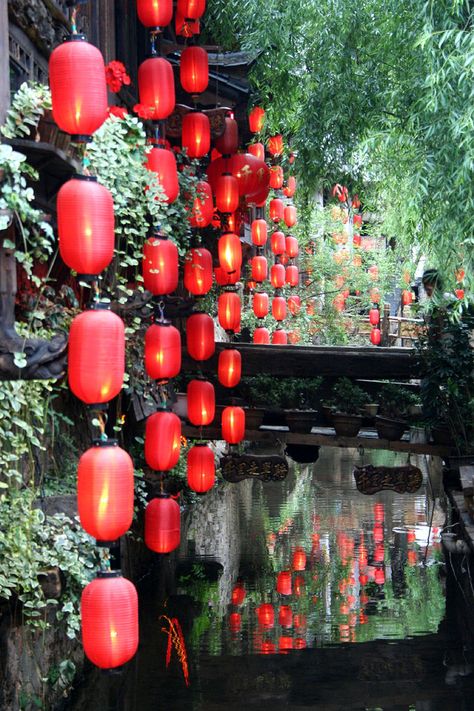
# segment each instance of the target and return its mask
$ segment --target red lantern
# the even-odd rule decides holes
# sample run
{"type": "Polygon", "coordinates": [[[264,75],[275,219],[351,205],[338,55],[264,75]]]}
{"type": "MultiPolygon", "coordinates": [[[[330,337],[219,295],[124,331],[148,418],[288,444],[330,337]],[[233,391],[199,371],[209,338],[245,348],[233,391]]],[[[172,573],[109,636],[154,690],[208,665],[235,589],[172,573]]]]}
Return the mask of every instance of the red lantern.
{"type": "Polygon", "coordinates": [[[237,179],[229,173],[223,173],[218,179],[216,189],[216,206],[219,211],[223,213],[232,213],[237,209],[239,202],[239,191],[237,179]]]}
{"type": "Polygon", "coordinates": [[[176,245],[164,236],[156,234],[145,241],[142,265],[143,269],[144,287],[154,295],[163,295],[172,293],[177,287],[178,283],[178,251],[176,245]]]}
{"type": "Polygon", "coordinates": [[[284,595],[292,595],[292,586],[291,571],[282,571],[278,573],[276,584],[276,589],[279,594],[284,595]]]}
{"type": "Polygon", "coordinates": [[[224,408],[221,419],[222,433],[224,440],[231,444],[236,444],[243,440],[245,432],[245,411],[240,407],[230,406],[224,408]]]}
{"type": "Polygon", "coordinates": [[[284,297],[274,297],[272,301],[272,314],[276,321],[280,321],[284,320],[286,316],[286,302],[284,297]]]}
{"type": "Polygon", "coordinates": [[[274,627],[274,611],[273,606],[269,603],[262,603],[256,610],[259,625],[263,627],[270,628],[274,627]]]}
{"type": "Polygon", "coordinates": [[[282,264],[278,263],[271,266],[271,283],[274,288],[282,288],[285,283],[285,268],[282,264]]]}
{"type": "Polygon", "coordinates": [[[190,422],[196,426],[204,426],[209,424],[213,421],[215,414],[215,396],[214,387],[210,382],[202,380],[191,380],[188,384],[187,388],[188,402],[188,418],[190,422]]]}
{"type": "Polygon", "coordinates": [[[297,295],[290,295],[288,299],[287,306],[288,304],[288,309],[293,316],[297,315],[299,312],[301,308],[301,298],[297,295]]]}
{"type": "Polygon", "coordinates": [[[231,632],[235,633],[240,631],[241,627],[241,617],[240,613],[236,612],[234,612],[229,615],[229,627],[231,631],[231,632]]]}
{"type": "Polygon", "coordinates": [[[407,305],[411,305],[413,302],[413,293],[409,290],[403,290],[402,293],[402,303],[404,306],[407,305]]]}
{"type": "Polygon", "coordinates": [[[166,196],[166,202],[169,204],[174,202],[177,198],[179,194],[178,172],[175,155],[171,150],[154,146],[147,155],[147,161],[146,165],[147,169],[155,173],[162,188],[166,196]]]}
{"type": "Polygon", "coordinates": [[[293,570],[298,571],[304,571],[306,567],[306,554],[302,547],[297,547],[293,553],[292,558],[292,566],[293,570]]]}
{"type": "Polygon", "coordinates": [[[183,17],[187,20],[195,20],[200,18],[204,13],[206,5],[206,0],[178,0],[177,9],[183,17]]]}
{"type": "Polygon", "coordinates": [[[216,267],[214,270],[214,273],[216,281],[219,286],[228,286],[235,285],[240,279],[240,269],[230,273],[220,267],[216,267]]]}
{"type": "Polygon", "coordinates": [[[361,228],[362,224],[362,216],[358,214],[354,214],[353,217],[353,222],[354,228],[359,229],[361,228]]]}
{"type": "Polygon", "coordinates": [[[216,192],[219,179],[222,174],[229,172],[238,180],[239,196],[246,196],[249,202],[259,202],[260,196],[262,200],[265,200],[269,190],[269,169],[265,162],[258,159],[253,155],[249,153],[237,153],[228,158],[222,157],[211,162],[207,172],[209,181],[214,192],[216,192]]]}
{"type": "Polygon", "coordinates": [[[139,97],[140,103],[153,111],[153,119],[158,120],[167,118],[173,111],[175,107],[175,89],[173,71],[171,63],[161,57],[154,56],[144,61],[139,67],[138,72],[138,81],[139,97]]]}
{"type": "Polygon", "coordinates": [[[182,122],[182,145],[187,151],[188,158],[200,158],[206,155],[210,149],[210,125],[209,118],[204,113],[192,111],[184,116],[182,122]]]}
{"type": "Polygon", "coordinates": [[[242,249],[239,237],[235,234],[231,232],[226,232],[219,238],[218,245],[218,249],[219,263],[222,269],[228,273],[240,272],[242,261],[242,249]]]}
{"type": "Polygon", "coordinates": [[[278,198],[275,198],[270,201],[269,209],[270,219],[276,223],[284,219],[284,204],[282,200],[278,198]]]}
{"type": "Polygon", "coordinates": [[[214,144],[218,151],[224,156],[229,156],[237,151],[239,142],[238,127],[237,120],[226,116],[224,132],[222,135],[215,139],[214,144]]]}
{"type": "Polygon", "coordinates": [[[215,466],[214,455],[210,447],[203,443],[196,443],[189,451],[187,457],[187,482],[190,489],[198,493],[205,493],[213,487],[215,482],[215,466]]]}
{"type": "Polygon", "coordinates": [[[188,353],[194,360],[201,361],[207,360],[215,353],[214,327],[214,323],[211,317],[205,313],[198,312],[193,314],[187,319],[186,326],[186,342],[188,353]]]}
{"type": "Polygon", "coordinates": [[[381,332],[379,328],[373,328],[371,332],[370,339],[372,344],[378,346],[376,345],[380,345],[381,341],[381,332]]]}
{"type": "Polygon", "coordinates": [[[106,305],[101,304],[76,316],[72,322],[69,335],[68,356],[68,372],[69,386],[75,396],[88,404],[101,404],[109,401],[119,393],[122,387],[125,368],[125,339],[124,324],[121,318],[107,309],[106,305]]]}
{"type": "Polygon", "coordinates": [[[252,242],[254,245],[262,247],[266,244],[267,240],[268,230],[266,221],[263,219],[254,219],[251,226],[252,242]]]}
{"type": "Polygon", "coordinates": [[[287,205],[284,209],[284,220],[286,225],[290,228],[294,226],[297,222],[297,215],[296,208],[292,205],[287,205]]]}
{"type": "Polygon", "coordinates": [[[190,250],[186,255],[184,265],[184,285],[186,289],[196,296],[201,296],[208,293],[212,286],[213,275],[212,256],[208,250],[202,247],[197,247],[190,250]]]}
{"type": "Polygon", "coordinates": [[[219,295],[218,300],[218,319],[221,326],[225,331],[234,333],[240,331],[241,310],[241,303],[239,295],[232,291],[228,291],[219,295]]]}
{"type": "Polygon", "coordinates": [[[175,467],[179,460],[181,444],[181,419],[175,414],[163,408],[146,419],[145,436],[145,459],[149,467],[157,471],[168,471],[175,467]]]}
{"type": "Polygon", "coordinates": [[[83,589],[81,601],[82,640],[85,654],[90,661],[98,667],[104,669],[111,669],[122,666],[134,656],[138,646],[138,599],[135,587],[130,581],[122,577],[116,572],[100,572],[98,577],[92,581],[83,589]]]}
{"type": "Polygon", "coordinates": [[[165,27],[171,22],[173,11],[173,5],[172,0],[137,0],[137,11],[140,22],[147,28],[152,28],[165,27]]]}
{"type": "Polygon", "coordinates": [[[270,169],[270,188],[275,189],[279,189],[282,187],[284,178],[283,174],[283,170],[281,166],[272,166],[270,169]]]}
{"type": "Polygon", "coordinates": [[[77,495],[79,517],[84,530],[99,541],[110,542],[114,541],[127,532],[132,522],[134,502],[134,474],[133,463],[127,452],[117,446],[117,440],[98,441],[80,457],[78,468],[77,495]]]}
{"type": "Polygon", "coordinates": [[[239,351],[235,349],[227,349],[220,352],[218,360],[218,380],[224,387],[233,388],[240,382],[241,376],[241,355],[239,351]]]}
{"type": "Polygon", "coordinates": [[[180,79],[182,87],[187,93],[196,95],[205,91],[208,85],[209,78],[208,61],[208,56],[206,50],[198,46],[188,46],[182,51],[180,59],[180,79]]]}
{"type": "Polygon", "coordinates": [[[371,325],[375,326],[379,324],[380,318],[380,313],[378,309],[377,308],[373,308],[369,310],[369,321],[371,325]]]}
{"type": "Polygon", "coordinates": [[[294,195],[296,191],[296,180],[294,176],[289,176],[288,178],[287,185],[283,190],[284,195],[288,198],[292,198],[294,195]]]}
{"type": "Polygon", "coordinates": [[[284,233],[280,231],[275,231],[271,237],[271,250],[276,256],[281,255],[285,252],[286,246],[286,242],[284,233]]]}
{"type": "Polygon", "coordinates": [[[293,638],[288,636],[280,636],[279,639],[279,650],[281,653],[285,653],[293,649],[293,638]]]}
{"type": "Polygon", "coordinates": [[[268,268],[267,259],[263,256],[254,256],[251,261],[251,270],[252,278],[255,282],[260,283],[267,279],[268,273],[268,268]]]}
{"type": "Polygon", "coordinates": [[[254,330],[253,336],[253,344],[265,345],[270,343],[270,334],[267,328],[263,327],[259,327],[254,330]]]}
{"type": "Polygon", "coordinates": [[[189,218],[191,226],[195,228],[203,228],[209,225],[212,221],[214,210],[211,186],[205,181],[200,180],[197,184],[197,195],[194,200],[190,218],[189,218]]]}
{"type": "Polygon", "coordinates": [[[232,591],[232,595],[231,599],[232,605],[238,606],[242,605],[245,599],[246,595],[246,591],[244,586],[242,582],[238,582],[234,587],[232,591]]]}
{"type": "Polygon", "coordinates": [[[291,235],[287,235],[285,239],[285,250],[289,258],[292,259],[297,256],[299,251],[298,240],[291,235]]]}
{"type": "Polygon", "coordinates": [[[268,149],[269,153],[273,156],[280,156],[283,152],[283,139],[281,134],[276,134],[278,135],[273,136],[268,139],[268,149]]]}
{"type": "Polygon", "coordinates": [[[168,495],[159,495],[147,504],[145,511],[145,543],[147,547],[155,552],[162,554],[170,552],[177,548],[180,542],[180,508],[176,501],[168,495]]]}
{"type": "Polygon", "coordinates": [[[282,329],[278,329],[273,332],[272,337],[272,344],[279,345],[286,345],[288,342],[288,337],[286,331],[282,329]]]}
{"type": "Polygon", "coordinates": [[[289,286],[294,287],[298,285],[299,281],[299,274],[298,269],[295,265],[291,265],[286,267],[285,274],[285,278],[286,282],[289,286]]]}
{"type": "Polygon", "coordinates": [[[177,9],[175,15],[175,30],[178,35],[188,38],[200,33],[200,24],[199,20],[186,20],[182,14],[177,9]]]}
{"type": "Polygon", "coordinates": [[[279,610],[279,617],[278,619],[280,626],[288,628],[292,627],[293,621],[293,615],[291,607],[287,605],[282,605],[279,610]]]}
{"type": "Polygon", "coordinates": [[[72,135],[74,140],[83,141],[93,134],[104,122],[108,114],[107,90],[105,76],[105,68],[102,55],[98,49],[84,40],[81,36],[77,35],[54,49],[49,60],[49,72],[53,117],[60,129],[72,135]]]}
{"type": "Polygon", "coordinates": [[[265,116],[265,112],[263,108],[256,106],[251,111],[249,115],[249,126],[250,132],[255,133],[259,133],[262,129],[264,124],[265,116]]]}
{"type": "Polygon", "coordinates": [[[145,368],[148,375],[153,379],[160,381],[165,381],[176,376],[180,372],[181,366],[181,336],[179,331],[167,321],[161,321],[150,326],[145,333],[145,368]]]}
{"type": "Polygon", "coordinates": [[[374,303],[380,303],[381,297],[380,290],[376,287],[374,287],[370,292],[370,300],[374,303]]]}
{"type": "Polygon", "coordinates": [[[258,159],[262,161],[264,161],[265,157],[265,149],[263,144],[259,142],[253,144],[249,144],[247,149],[249,153],[253,155],[258,159]]]}
{"type": "Polygon", "coordinates": [[[263,292],[259,292],[254,294],[252,303],[254,315],[258,318],[264,318],[268,314],[269,310],[269,299],[268,294],[263,292]]]}

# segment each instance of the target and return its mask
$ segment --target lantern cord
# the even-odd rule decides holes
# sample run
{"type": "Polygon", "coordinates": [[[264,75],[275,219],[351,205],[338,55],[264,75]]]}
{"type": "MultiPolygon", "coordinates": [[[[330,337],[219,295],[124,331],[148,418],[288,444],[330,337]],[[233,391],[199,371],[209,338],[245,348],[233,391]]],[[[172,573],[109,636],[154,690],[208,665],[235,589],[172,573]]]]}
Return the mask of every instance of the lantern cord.
{"type": "Polygon", "coordinates": [[[110,550],[107,548],[99,548],[99,568],[100,572],[107,572],[111,570],[110,554],[110,550]]]}
{"type": "Polygon", "coordinates": [[[77,35],[77,14],[78,10],[77,7],[74,7],[71,14],[71,31],[73,35],[77,35]]]}

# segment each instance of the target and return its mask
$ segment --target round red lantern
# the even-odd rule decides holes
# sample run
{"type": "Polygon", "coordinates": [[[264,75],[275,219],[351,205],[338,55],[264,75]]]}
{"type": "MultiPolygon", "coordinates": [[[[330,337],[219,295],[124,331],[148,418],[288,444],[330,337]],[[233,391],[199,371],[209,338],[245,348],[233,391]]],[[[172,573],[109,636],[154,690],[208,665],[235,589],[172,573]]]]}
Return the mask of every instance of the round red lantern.
{"type": "Polygon", "coordinates": [[[286,267],[285,274],[285,280],[288,285],[294,287],[298,285],[299,281],[299,275],[298,268],[294,265],[290,265],[286,267]]]}
{"type": "Polygon", "coordinates": [[[237,582],[232,591],[231,601],[233,605],[238,606],[242,605],[245,599],[246,595],[246,591],[243,582],[237,582]]]}
{"type": "Polygon", "coordinates": [[[187,482],[190,489],[198,493],[205,493],[213,487],[215,482],[215,466],[214,455],[209,446],[203,443],[196,443],[189,451],[187,457],[187,482]]]}
{"type": "Polygon", "coordinates": [[[279,617],[278,619],[280,626],[288,628],[292,626],[293,622],[293,615],[291,607],[287,605],[282,605],[279,610],[279,617]]]}
{"type": "Polygon", "coordinates": [[[274,627],[274,610],[273,606],[269,603],[264,603],[257,607],[256,611],[259,625],[263,627],[270,628],[274,627]]]}
{"type": "Polygon", "coordinates": [[[241,376],[241,355],[239,351],[235,349],[226,349],[220,352],[218,360],[218,380],[224,387],[233,388],[240,382],[241,376]]]}
{"type": "Polygon", "coordinates": [[[267,243],[268,230],[266,220],[262,219],[254,219],[251,226],[252,243],[257,246],[262,247],[267,243]]]}
{"type": "Polygon", "coordinates": [[[188,353],[194,360],[201,361],[207,360],[215,353],[214,327],[214,323],[212,319],[208,314],[200,312],[195,312],[187,319],[186,326],[186,342],[188,353]]]}
{"type": "Polygon", "coordinates": [[[287,205],[284,209],[284,220],[286,225],[290,228],[294,226],[297,222],[297,215],[296,208],[292,205],[287,205]]]}
{"type": "Polygon", "coordinates": [[[285,197],[289,198],[293,197],[296,191],[296,180],[294,176],[288,176],[287,186],[283,188],[283,192],[285,196],[285,197]]]}
{"type": "Polygon", "coordinates": [[[98,304],[93,308],[80,314],[74,318],[70,328],[68,350],[68,374],[69,386],[76,397],[88,404],[101,404],[109,401],[119,393],[122,387],[125,368],[125,331],[122,319],[110,311],[106,304],[98,304]]]}
{"type": "Polygon", "coordinates": [[[140,22],[147,28],[158,28],[167,26],[171,22],[173,11],[173,4],[172,0],[137,0],[137,11],[140,22]]]}
{"type": "Polygon", "coordinates": [[[197,195],[194,200],[190,218],[189,218],[191,226],[195,228],[203,228],[207,226],[211,223],[213,217],[214,211],[212,192],[211,186],[205,181],[200,180],[197,184],[197,195]]]}
{"type": "Polygon", "coordinates": [[[381,341],[381,332],[379,328],[373,328],[371,332],[370,339],[372,344],[378,346],[376,345],[380,345],[381,341]]]}
{"type": "Polygon", "coordinates": [[[283,170],[281,166],[272,166],[270,169],[270,188],[275,189],[279,189],[282,187],[284,178],[283,174],[283,170]]]}
{"type": "Polygon", "coordinates": [[[219,238],[218,245],[218,254],[220,267],[228,273],[240,272],[242,261],[242,249],[240,240],[238,236],[231,232],[226,232],[219,238]]]}
{"type": "Polygon", "coordinates": [[[210,125],[209,118],[204,113],[192,111],[184,116],[182,122],[182,146],[186,149],[188,157],[193,158],[201,158],[209,152],[210,148],[210,125]]]}
{"type": "Polygon", "coordinates": [[[150,326],[145,333],[145,368],[148,375],[153,379],[160,381],[165,381],[176,376],[180,372],[181,366],[181,336],[179,331],[167,321],[162,320],[150,326]]]}
{"type": "Polygon", "coordinates": [[[263,143],[258,142],[253,144],[249,144],[247,149],[249,154],[254,155],[258,160],[264,161],[265,157],[265,149],[263,143]]]}
{"type": "Polygon", "coordinates": [[[267,293],[263,292],[259,292],[254,294],[252,304],[254,313],[257,318],[264,318],[268,314],[269,310],[269,298],[267,293]]]}
{"type": "Polygon", "coordinates": [[[213,141],[215,146],[222,156],[229,156],[237,151],[239,143],[238,127],[237,120],[226,116],[225,121],[224,133],[213,141]]]}
{"type": "Polygon", "coordinates": [[[292,580],[290,571],[282,571],[278,573],[276,584],[276,589],[279,594],[284,595],[292,595],[292,580]]]}
{"type": "Polygon", "coordinates": [[[214,387],[210,382],[202,380],[191,380],[188,384],[187,388],[188,402],[188,418],[191,423],[196,426],[204,426],[209,424],[213,421],[215,414],[215,394],[214,387]]]}
{"type": "Polygon", "coordinates": [[[161,554],[168,553],[177,548],[180,542],[180,508],[176,501],[166,494],[159,495],[148,503],[145,510],[145,531],[144,536],[146,546],[153,551],[161,554]]]}
{"type": "Polygon", "coordinates": [[[155,120],[165,119],[172,113],[175,107],[175,89],[173,71],[171,63],[162,57],[153,56],[140,64],[138,71],[138,80],[139,98],[140,104],[145,106],[153,112],[152,118],[155,120]]]}
{"type": "Polygon", "coordinates": [[[263,345],[270,344],[270,334],[268,329],[264,327],[259,327],[254,330],[253,337],[253,343],[256,344],[263,345]]]}
{"type": "Polygon", "coordinates": [[[284,298],[278,296],[273,298],[272,303],[272,314],[276,321],[280,321],[284,320],[286,316],[286,302],[284,298]]]}
{"type": "Polygon", "coordinates": [[[250,111],[249,116],[249,126],[250,132],[255,133],[259,133],[262,129],[264,124],[265,116],[265,112],[262,107],[256,106],[250,111]]]}
{"type": "Polygon", "coordinates": [[[281,134],[276,134],[278,135],[273,136],[268,139],[268,149],[269,153],[273,156],[280,156],[283,152],[283,139],[281,134]]]}
{"type": "Polygon", "coordinates": [[[215,195],[216,199],[216,206],[219,211],[223,213],[232,213],[237,209],[239,202],[239,191],[237,179],[229,173],[224,173],[218,178],[217,182],[215,195]]]}
{"type": "Polygon", "coordinates": [[[145,434],[145,445],[144,447],[145,459],[149,467],[157,471],[168,471],[175,467],[179,460],[181,444],[181,420],[177,415],[166,409],[161,409],[148,417],[146,421],[145,434]]]}
{"type": "Polygon", "coordinates": [[[301,308],[301,298],[297,295],[290,295],[288,299],[287,306],[288,304],[288,309],[293,316],[297,315],[299,312],[301,308]]]}
{"type": "Polygon", "coordinates": [[[285,283],[285,268],[282,264],[278,263],[271,266],[271,283],[274,288],[282,288],[285,283]]]}
{"type": "Polygon", "coordinates": [[[216,267],[214,270],[214,273],[216,281],[219,286],[228,286],[235,285],[240,279],[241,274],[239,269],[231,273],[229,273],[225,270],[220,267],[216,267]]]}
{"type": "Polygon", "coordinates": [[[206,294],[211,290],[213,278],[212,255],[208,250],[202,247],[191,248],[186,255],[184,265],[184,285],[186,289],[196,296],[201,296],[206,294]]]}
{"type": "Polygon", "coordinates": [[[288,342],[288,337],[286,331],[282,329],[278,329],[273,332],[272,337],[272,344],[279,345],[286,345],[288,342]]]}
{"type": "Polygon", "coordinates": [[[153,172],[157,175],[158,181],[163,189],[168,204],[172,203],[177,199],[179,192],[178,174],[175,154],[171,150],[154,146],[147,155],[147,161],[146,165],[147,169],[153,172]]]}
{"type": "Polygon", "coordinates": [[[120,572],[102,572],[83,589],[81,601],[82,640],[85,654],[90,661],[98,667],[104,669],[111,669],[122,666],[134,656],[138,646],[139,627],[138,616],[138,599],[135,587],[130,581],[120,576],[120,572]]]}
{"type": "Polygon", "coordinates": [[[260,283],[267,279],[268,273],[268,268],[267,259],[263,256],[258,255],[253,257],[251,261],[251,270],[252,278],[255,282],[260,283]]]}
{"type": "Polygon", "coordinates": [[[276,256],[281,255],[285,252],[286,246],[286,242],[284,233],[280,231],[275,231],[271,236],[271,250],[276,256]]]}
{"type": "Polygon", "coordinates": [[[78,509],[81,525],[88,534],[102,542],[112,542],[127,532],[132,522],[134,502],[134,472],[133,463],[127,452],[117,446],[117,440],[110,439],[105,441],[97,440],[80,458],[78,466],[77,495],[78,509]]]}
{"type": "Polygon", "coordinates": [[[144,287],[154,295],[163,295],[172,293],[177,288],[178,282],[178,251],[176,245],[163,235],[157,234],[145,240],[142,265],[143,271],[144,287]]]}
{"type": "Polygon", "coordinates": [[[182,51],[180,59],[180,79],[182,87],[187,93],[195,95],[204,92],[207,88],[209,79],[208,58],[206,50],[196,45],[187,47],[182,51]]]}
{"type": "Polygon", "coordinates": [[[378,309],[377,308],[373,308],[369,310],[369,321],[371,325],[375,326],[379,324],[380,318],[380,313],[378,309]]]}
{"type": "Polygon", "coordinates": [[[231,333],[240,332],[241,308],[241,303],[239,295],[232,291],[228,291],[219,295],[218,300],[218,318],[220,326],[226,331],[231,333]]]}
{"type": "Polygon", "coordinates": [[[49,60],[49,72],[53,118],[61,130],[72,135],[72,139],[78,142],[86,141],[104,122],[108,114],[107,92],[104,61],[102,55],[98,49],[84,40],[81,35],[72,35],[70,39],[54,49],[49,60]]]}
{"type": "Polygon", "coordinates": [[[284,204],[282,200],[278,198],[275,198],[270,201],[269,210],[270,219],[276,223],[284,219],[284,204]]]}
{"type": "Polygon", "coordinates": [[[206,0],[178,0],[177,9],[183,17],[187,20],[195,20],[200,18],[204,13],[206,5],[206,0]]]}
{"type": "Polygon", "coordinates": [[[293,570],[298,571],[304,571],[306,567],[306,554],[303,548],[299,547],[294,550],[292,557],[292,566],[293,570]]]}
{"type": "Polygon", "coordinates": [[[230,406],[224,408],[221,419],[222,433],[224,440],[231,444],[236,444],[243,440],[245,432],[245,411],[240,407],[230,406]]]}
{"type": "Polygon", "coordinates": [[[299,250],[298,241],[295,237],[291,235],[287,235],[285,239],[285,250],[289,258],[291,259],[295,258],[298,254],[299,250]]]}

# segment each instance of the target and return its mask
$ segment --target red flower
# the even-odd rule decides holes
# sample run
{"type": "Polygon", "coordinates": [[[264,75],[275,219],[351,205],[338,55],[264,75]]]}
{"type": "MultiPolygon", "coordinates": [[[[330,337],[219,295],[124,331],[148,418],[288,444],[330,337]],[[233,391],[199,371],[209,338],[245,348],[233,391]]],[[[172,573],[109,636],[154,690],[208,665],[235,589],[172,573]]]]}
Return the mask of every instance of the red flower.
{"type": "Polygon", "coordinates": [[[111,61],[105,66],[106,78],[106,82],[112,92],[116,93],[121,90],[122,85],[130,85],[131,80],[126,71],[126,69],[123,63],[119,61],[111,61]]]}
{"type": "Polygon", "coordinates": [[[125,118],[125,116],[129,114],[128,113],[127,109],[117,106],[109,106],[108,109],[109,116],[115,116],[121,119],[125,118]]]}
{"type": "Polygon", "coordinates": [[[147,106],[143,104],[134,104],[133,111],[138,114],[139,117],[145,119],[153,119],[155,114],[155,107],[147,106]]]}
{"type": "Polygon", "coordinates": [[[348,195],[348,188],[339,184],[337,184],[332,188],[332,193],[333,197],[337,197],[340,202],[344,202],[347,201],[348,195]]]}

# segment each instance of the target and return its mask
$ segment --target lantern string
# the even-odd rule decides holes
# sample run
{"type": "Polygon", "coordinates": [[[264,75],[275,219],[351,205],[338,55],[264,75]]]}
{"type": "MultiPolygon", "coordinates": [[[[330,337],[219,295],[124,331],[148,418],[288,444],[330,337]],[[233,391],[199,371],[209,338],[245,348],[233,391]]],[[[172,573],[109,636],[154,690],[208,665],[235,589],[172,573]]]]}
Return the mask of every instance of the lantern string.
{"type": "Polygon", "coordinates": [[[77,14],[78,10],[77,7],[74,7],[71,14],[71,31],[73,35],[77,34],[77,14]]]}
{"type": "Polygon", "coordinates": [[[111,570],[110,552],[108,548],[99,548],[99,568],[100,572],[107,572],[111,570]]]}

